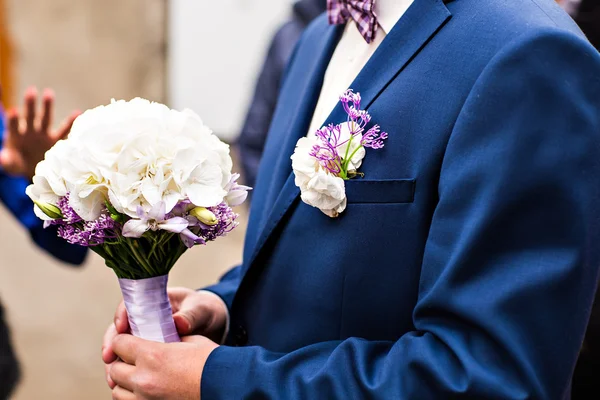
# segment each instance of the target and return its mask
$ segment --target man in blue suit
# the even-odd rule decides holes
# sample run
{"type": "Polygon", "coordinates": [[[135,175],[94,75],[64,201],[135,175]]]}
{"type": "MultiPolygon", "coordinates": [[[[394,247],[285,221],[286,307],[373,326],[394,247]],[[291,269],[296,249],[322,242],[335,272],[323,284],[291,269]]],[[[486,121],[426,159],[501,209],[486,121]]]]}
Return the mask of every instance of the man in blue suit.
{"type": "Polygon", "coordinates": [[[114,399],[365,399],[568,399],[571,378],[589,316],[600,264],[600,57],[572,21],[553,0],[376,0],[375,15],[366,15],[371,1],[342,1],[350,18],[345,26],[329,26],[327,16],[318,17],[302,37],[288,69],[263,156],[253,200],[242,265],[228,272],[219,283],[199,292],[175,288],[171,293],[177,326],[182,334],[193,334],[177,344],[152,343],[127,335],[126,313],[121,305],[105,338],[103,355],[114,399]],[[330,218],[300,200],[289,160],[297,141],[315,127],[345,121],[345,111],[338,105],[331,111],[333,93],[345,85],[362,94],[362,104],[389,135],[384,149],[368,152],[360,169],[364,177],[346,181],[347,208],[339,218],[330,218]],[[370,42],[357,42],[357,24],[370,42]],[[375,17],[379,28],[375,31],[363,24],[375,17]],[[229,330],[221,346],[218,333],[229,330]]]}
{"type": "MultiPolygon", "coordinates": [[[[31,87],[24,96],[25,104],[23,118],[17,110],[11,110],[7,119],[0,105],[0,167],[0,200],[12,215],[26,228],[37,245],[55,257],[69,264],[79,265],[85,260],[86,248],[70,245],[58,237],[55,228],[44,229],[41,220],[34,215],[32,201],[26,196],[25,191],[37,163],[54,143],[69,132],[72,123],[77,114],[71,115],[56,132],[51,129],[51,121],[54,96],[49,90],[44,94],[42,111],[38,112],[36,108],[37,92],[31,87]]],[[[8,399],[19,378],[19,370],[17,360],[13,351],[8,328],[4,321],[3,310],[0,304],[0,399],[8,399]]]]}

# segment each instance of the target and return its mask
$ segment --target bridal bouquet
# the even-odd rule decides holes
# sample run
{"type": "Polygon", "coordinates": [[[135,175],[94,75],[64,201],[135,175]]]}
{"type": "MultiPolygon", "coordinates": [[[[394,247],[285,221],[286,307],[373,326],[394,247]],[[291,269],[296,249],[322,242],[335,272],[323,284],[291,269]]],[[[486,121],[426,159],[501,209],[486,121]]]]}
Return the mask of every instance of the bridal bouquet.
{"type": "Polygon", "coordinates": [[[178,112],[160,104],[137,98],[129,102],[119,101],[87,111],[76,120],[68,138],[57,143],[37,166],[32,184],[27,189],[27,193],[34,203],[36,215],[45,221],[45,226],[57,225],[58,235],[70,243],[88,247],[101,256],[117,275],[128,312],[132,334],[146,339],[164,342],[179,341],[166,291],[168,273],[179,258],[188,248],[214,240],[236,228],[236,215],[231,208],[244,202],[250,188],[237,184],[238,174],[233,174],[229,147],[218,139],[196,114],[188,110],[178,112]]]}

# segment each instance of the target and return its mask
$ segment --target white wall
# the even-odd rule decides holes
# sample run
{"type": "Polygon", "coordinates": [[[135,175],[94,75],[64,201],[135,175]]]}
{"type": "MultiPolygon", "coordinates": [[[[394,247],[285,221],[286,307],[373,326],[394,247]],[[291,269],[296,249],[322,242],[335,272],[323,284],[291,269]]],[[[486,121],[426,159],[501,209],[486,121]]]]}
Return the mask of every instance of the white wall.
{"type": "Polygon", "coordinates": [[[171,0],[169,8],[169,28],[168,97],[170,106],[177,109],[190,108],[196,111],[213,130],[225,140],[231,140],[238,136],[253,89],[255,80],[272,35],[290,13],[291,7],[291,0],[171,0]]]}

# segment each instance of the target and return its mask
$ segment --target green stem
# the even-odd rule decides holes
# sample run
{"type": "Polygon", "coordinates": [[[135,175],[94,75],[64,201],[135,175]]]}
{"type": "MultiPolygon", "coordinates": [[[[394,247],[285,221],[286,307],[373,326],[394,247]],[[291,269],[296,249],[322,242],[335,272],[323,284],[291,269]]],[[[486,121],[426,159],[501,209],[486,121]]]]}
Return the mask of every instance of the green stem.
{"type": "Polygon", "coordinates": [[[350,148],[353,137],[353,135],[351,135],[347,143],[347,146],[344,157],[343,156],[344,165],[345,163],[347,167],[347,165],[348,153],[350,148]]]}
{"type": "Polygon", "coordinates": [[[149,276],[155,276],[156,274],[154,270],[147,262],[139,253],[132,240],[128,240],[126,239],[125,241],[132,253],[135,259],[143,269],[151,275],[149,276]]]}
{"type": "Polygon", "coordinates": [[[345,160],[346,165],[345,166],[347,172],[347,168],[350,161],[354,156],[358,150],[359,150],[364,147],[362,146],[358,146],[353,152],[348,159],[349,160],[345,160]]]}

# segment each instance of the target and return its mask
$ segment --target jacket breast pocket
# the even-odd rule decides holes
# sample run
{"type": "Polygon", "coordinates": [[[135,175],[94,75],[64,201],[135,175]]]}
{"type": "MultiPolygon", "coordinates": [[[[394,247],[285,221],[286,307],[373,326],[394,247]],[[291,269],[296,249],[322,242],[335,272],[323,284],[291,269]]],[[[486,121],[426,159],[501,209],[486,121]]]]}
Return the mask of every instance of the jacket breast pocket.
{"type": "Polygon", "coordinates": [[[345,182],[345,187],[348,204],[359,204],[364,203],[379,204],[412,203],[414,199],[416,181],[413,179],[396,179],[376,180],[352,179],[345,182]]]}

